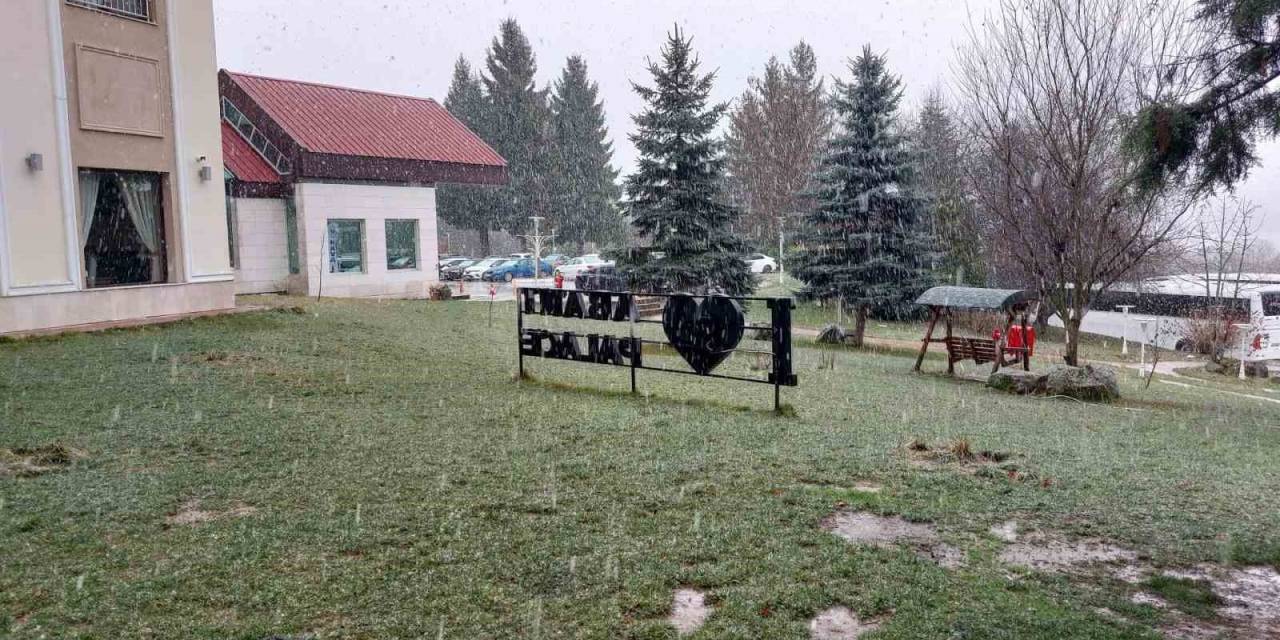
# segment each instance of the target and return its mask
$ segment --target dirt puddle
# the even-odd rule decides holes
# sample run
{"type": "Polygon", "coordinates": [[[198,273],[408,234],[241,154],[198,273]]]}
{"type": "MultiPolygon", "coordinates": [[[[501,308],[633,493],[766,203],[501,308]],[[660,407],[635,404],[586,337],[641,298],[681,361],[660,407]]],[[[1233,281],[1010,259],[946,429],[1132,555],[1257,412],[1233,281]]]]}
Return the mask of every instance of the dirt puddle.
{"type": "Polygon", "coordinates": [[[712,611],[711,607],[707,604],[705,594],[697,590],[685,588],[676,590],[673,597],[672,611],[668,621],[676,630],[678,635],[682,636],[692,634],[704,625],[712,611]]]}
{"type": "Polygon", "coordinates": [[[941,541],[934,527],[928,524],[911,522],[897,516],[882,516],[862,511],[839,511],[824,519],[820,525],[823,529],[852,543],[890,549],[901,543],[914,548],[919,556],[932,561],[946,568],[955,568],[963,565],[964,555],[962,551],[941,541]]]}
{"type": "Polygon", "coordinates": [[[861,621],[848,607],[838,606],[820,612],[810,623],[810,639],[815,640],[853,640],[865,634],[879,629],[881,623],[877,621],[861,621]]]}

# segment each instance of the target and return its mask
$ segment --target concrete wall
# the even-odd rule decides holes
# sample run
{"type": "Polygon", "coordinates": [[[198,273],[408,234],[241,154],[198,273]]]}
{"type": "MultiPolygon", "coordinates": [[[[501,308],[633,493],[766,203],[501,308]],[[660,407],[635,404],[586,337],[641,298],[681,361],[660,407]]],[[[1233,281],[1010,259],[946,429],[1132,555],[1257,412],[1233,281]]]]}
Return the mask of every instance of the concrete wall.
{"type": "Polygon", "coordinates": [[[438,282],[436,267],[438,259],[435,189],[431,187],[355,184],[300,183],[295,186],[302,273],[290,277],[289,292],[332,297],[426,297],[428,285],[438,282]],[[328,219],[358,219],[364,221],[364,253],[365,273],[329,273],[327,263],[326,228],[328,219]],[[388,219],[418,219],[418,269],[387,271],[384,222],[388,219]]]}
{"type": "Polygon", "coordinates": [[[279,292],[286,291],[289,279],[285,203],[284,199],[237,198],[235,202],[238,263],[236,271],[236,294],[279,292]]]}
{"type": "Polygon", "coordinates": [[[68,5],[62,0],[5,0],[0,3],[0,38],[4,52],[0,59],[0,105],[0,333],[123,319],[234,307],[227,243],[211,0],[155,0],[156,18],[150,23],[68,5]],[[155,170],[164,176],[169,284],[131,289],[128,293],[86,291],[77,210],[77,172],[79,168],[155,170]],[[112,73],[147,71],[162,95],[111,94],[115,87],[138,86],[139,78],[115,84],[112,73]],[[84,82],[92,99],[90,113],[81,117],[78,83],[84,82]],[[30,171],[23,159],[33,152],[43,156],[43,170],[30,171]],[[177,294],[172,288],[197,283],[228,283],[177,294]],[[199,170],[211,166],[213,180],[201,181],[199,170]],[[156,305],[139,301],[154,294],[156,305]],[[145,113],[131,113],[135,101],[145,113]],[[64,300],[45,299],[51,295],[68,295],[64,300]]]}

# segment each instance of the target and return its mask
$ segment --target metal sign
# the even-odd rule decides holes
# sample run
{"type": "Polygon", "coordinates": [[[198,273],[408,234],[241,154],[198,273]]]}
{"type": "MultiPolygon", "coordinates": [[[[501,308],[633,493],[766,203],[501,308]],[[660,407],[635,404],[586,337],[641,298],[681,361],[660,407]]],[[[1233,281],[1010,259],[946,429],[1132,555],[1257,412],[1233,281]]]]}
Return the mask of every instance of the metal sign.
{"type": "Polygon", "coordinates": [[[774,408],[780,409],[780,389],[784,386],[797,386],[798,380],[792,369],[791,314],[795,303],[789,298],[736,297],[719,295],[699,296],[684,294],[640,294],[639,298],[665,298],[661,320],[640,318],[636,293],[593,291],[584,292],[554,288],[521,288],[516,290],[520,377],[524,377],[524,359],[529,356],[594,364],[626,367],[631,370],[631,392],[636,392],[636,372],[640,370],[687,374],[738,381],[770,384],[774,386],[774,408]],[[629,334],[625,336],[531,328],[525,326],[525,316],[536,316],[629,323],[629,334]],[[767,378],[714,374],[715,369],[736,352],[752,353],[771,358],[767,378]],[[645,344],[666,346],[675,350],[690,368],[686,369],[652,366],[644,361],[645,344]],[[766,325],[749,325],[741,305],[750,301],[764,302],[770,311],[770,323],[766,325]],[[747,331],[769,331],[770,350],[738,348],[747,331]],[[636,337],[635,326],[644,324],[661,324],[667,342],[636,337]]]}

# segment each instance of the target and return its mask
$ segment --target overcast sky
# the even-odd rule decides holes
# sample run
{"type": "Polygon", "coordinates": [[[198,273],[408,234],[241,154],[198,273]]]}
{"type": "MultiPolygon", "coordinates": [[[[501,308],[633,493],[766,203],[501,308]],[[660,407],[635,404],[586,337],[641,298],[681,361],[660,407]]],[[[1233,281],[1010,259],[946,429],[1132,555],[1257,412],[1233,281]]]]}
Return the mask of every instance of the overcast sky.
{"type": "MultiPolygon", "coordinates": [[[[502,19],[516,17],[534,46],[540,85],[557,78],[567,56],[581,54],[600,89],[615,147],[615,165],[629,173],[636,155],[625,135],[631,130],[630,116],[643,107],[629,82],[649,83],[645,59],[657,56],[666,33],[677,23],[692,36],[705,70],[718,72],[713,99],[727,101],[741,94],[749,76],[758,75],[771,54],[781,57],[802,38],[814,47],[822,74],[846,78],[846,60],[867,44],[887,55],[892,69],[904,78],[908,106],[914,108],[931,85],[950,86],[954,46],[965,39],[970,17],[979,23],[993,0],[659,0],[637,1],[585,0],[328,0],[322,3],[293,0],[215,0],[218,64],[231,70],[434,98],[443,103],[455,59],[462,54],[478,69],[502,19]]],[[[1269,142],[1261,149],[1264,162],[1238,192],[1263,207],[1267,238],[1280,246],[1280,142],[1269,142]]]]}

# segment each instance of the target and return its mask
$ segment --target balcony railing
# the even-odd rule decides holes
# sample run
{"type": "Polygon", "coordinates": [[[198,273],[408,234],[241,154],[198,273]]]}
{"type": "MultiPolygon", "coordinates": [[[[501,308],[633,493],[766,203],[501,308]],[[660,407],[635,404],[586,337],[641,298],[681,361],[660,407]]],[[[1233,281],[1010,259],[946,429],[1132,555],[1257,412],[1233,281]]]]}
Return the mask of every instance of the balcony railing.
{"type": "Polygon", "coordinates": [[[66,0],[67,4],[78,6],[149,22],[153,20],[151,0],[66,0]]]}

